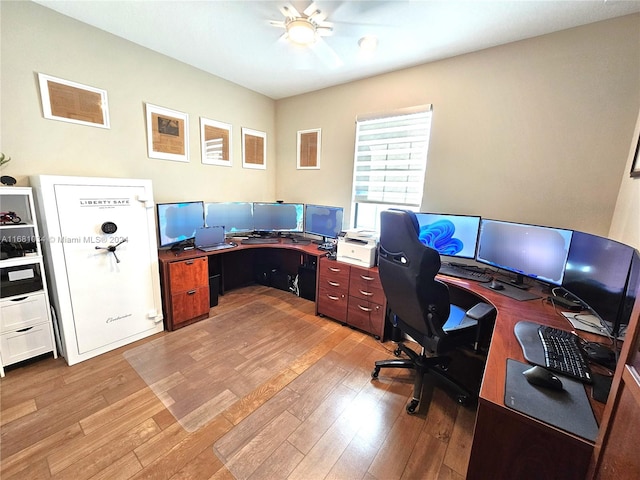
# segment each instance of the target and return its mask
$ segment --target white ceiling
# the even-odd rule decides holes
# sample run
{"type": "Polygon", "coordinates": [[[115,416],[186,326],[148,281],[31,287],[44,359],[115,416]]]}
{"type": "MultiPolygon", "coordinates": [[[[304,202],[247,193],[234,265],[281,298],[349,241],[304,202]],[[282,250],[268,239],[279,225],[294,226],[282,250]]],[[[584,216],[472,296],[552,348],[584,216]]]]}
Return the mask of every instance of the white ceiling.
{"type": "MultiPolygon", "coordinates": [[[[280,9],[287,1],[248,1],[242,0],[222,1],[120,0],[116,1],[80,0],[36,0],[37,3],[128,40],[275,99],[283,98],[399,69],[640,11],[640,1],[600,0],[467,1],[451,0],[340,1],[317,0],[316,5],[334,25],[333,34],[311,48],[294,47],[282,38],[283,30],[270,25],[269,20],[284,20],[280,9]],[[364,56],[358,50],[358,41],[363,35],[378,36],[379,47],[373,56],[364,56]]],[[[310,0],[292,0],[291,4],[301,12],[310,5],[310,0]]]]}

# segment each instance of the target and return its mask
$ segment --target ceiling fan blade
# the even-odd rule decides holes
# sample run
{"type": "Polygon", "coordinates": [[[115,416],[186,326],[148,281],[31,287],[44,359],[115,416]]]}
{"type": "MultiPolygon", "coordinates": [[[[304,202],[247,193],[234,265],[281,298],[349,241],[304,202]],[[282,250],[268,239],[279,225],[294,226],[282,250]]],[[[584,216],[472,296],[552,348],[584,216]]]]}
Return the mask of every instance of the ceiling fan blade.
{"type": "Polygon", "coordinates": [[[311,2],[309,6],[303,11],[303,13],[306,17],[310,17],[314,15],[315,14],[319,14],[320,12],[315,2],[311,2]]]}
{"type": "Polygon", "coordinates": [[[288,3],[281,7],[280,8],[281,13],[287,18],[296,18],[301,16],[297,9],[290,3],[288,3]]]}
{"type": "Polygon", "coordinates": [[[276,21],[272,20],[268,23],[272,26],[282,28],[286,28],[286,25],[284,21],[276,21]]]}

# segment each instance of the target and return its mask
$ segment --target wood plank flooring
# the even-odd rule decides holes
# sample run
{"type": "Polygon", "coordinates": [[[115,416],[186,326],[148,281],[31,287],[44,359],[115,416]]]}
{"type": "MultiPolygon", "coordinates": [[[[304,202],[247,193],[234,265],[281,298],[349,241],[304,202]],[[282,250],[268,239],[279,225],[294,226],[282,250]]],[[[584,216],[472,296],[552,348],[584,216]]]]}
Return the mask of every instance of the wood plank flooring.
{"type": "Polygon", "coordinates": [[[62,359],[47,357],[9,369],[0,383],[1,479],[235,479],[239,480],[282,479],[294,480],[337,479],[387,480],[402,479],[464,479],[469,458],[475,410],[458,406],[452,396],[426,378],[422,404],[417,415],[407,415],[404,408],[412,392],[412,371],[383,370],[374,382],[370,377],[374,360],[392,357],[393,342],[380,343],[370,336],[315,315],[313,302],[268,287],[250,286],[224,294],[208,319],[175,332],[165,332],[70,367],[62,359]]]}

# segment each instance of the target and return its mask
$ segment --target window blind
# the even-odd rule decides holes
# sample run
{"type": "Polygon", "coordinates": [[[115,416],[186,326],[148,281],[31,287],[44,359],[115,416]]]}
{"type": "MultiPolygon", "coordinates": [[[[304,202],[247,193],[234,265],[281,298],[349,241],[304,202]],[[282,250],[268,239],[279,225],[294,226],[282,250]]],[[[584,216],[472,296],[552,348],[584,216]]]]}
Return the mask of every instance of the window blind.
{"type": "Polygon", "coordinates": [[[356,122],[356,138],[354,168],[353,203],[371,203],[404,206],[421,206],[431,123],[432,110],[430,105],[413,109],[408,113],[396,113],[385,115],[373,115],[366,118],[358,118],[356,122]]]}

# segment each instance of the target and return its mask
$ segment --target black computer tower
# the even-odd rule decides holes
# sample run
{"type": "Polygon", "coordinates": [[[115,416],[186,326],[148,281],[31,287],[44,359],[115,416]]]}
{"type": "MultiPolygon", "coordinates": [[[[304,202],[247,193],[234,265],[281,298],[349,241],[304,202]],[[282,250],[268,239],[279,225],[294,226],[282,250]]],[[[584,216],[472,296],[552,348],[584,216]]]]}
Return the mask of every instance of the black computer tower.
{"type": "Polygon", "coordinates": [[[298,282],[299,296],[308,300],[315,301],[316,295],[316,271],[315,266],[300,265],[298,269],[298,282]]]}

